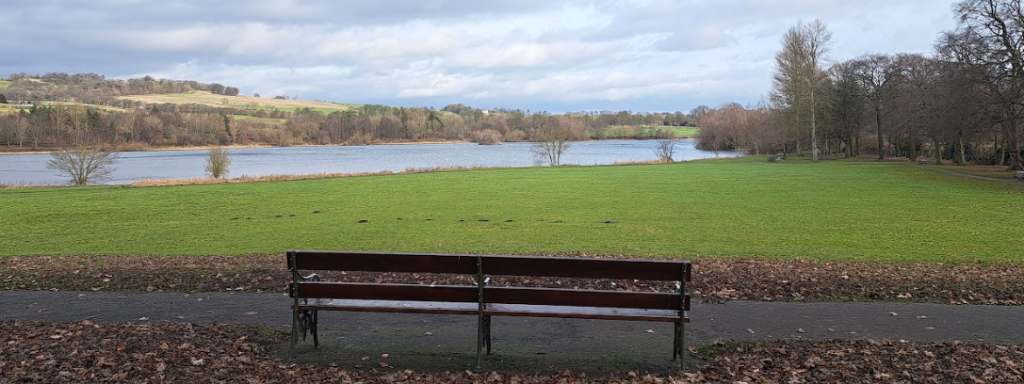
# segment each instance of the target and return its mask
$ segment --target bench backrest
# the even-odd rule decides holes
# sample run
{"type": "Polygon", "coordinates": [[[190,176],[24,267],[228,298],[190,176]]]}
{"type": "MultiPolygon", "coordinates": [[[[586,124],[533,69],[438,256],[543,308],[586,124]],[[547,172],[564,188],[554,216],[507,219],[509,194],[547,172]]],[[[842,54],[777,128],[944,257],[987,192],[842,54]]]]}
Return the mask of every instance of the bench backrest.
{"type": "Polygon", "coordinates": [[[678,310],[689,310],[689,297],[679,292],[631,292],[575,289],[482,286],[484,277],[501,276],[678,281],[684,286],[691,279],[691,264],[687,261],[668,261],[491,255],[468,255],[311,251],[288,251],[288,263],[294,278],[291,295],[298,298],[317,298],[462,302],[482,302],[486,304],[512,304],[678,310]],[[475,275],[479,286],[449,286],[301,281],[300,270],[425,273],[475,275]]]}

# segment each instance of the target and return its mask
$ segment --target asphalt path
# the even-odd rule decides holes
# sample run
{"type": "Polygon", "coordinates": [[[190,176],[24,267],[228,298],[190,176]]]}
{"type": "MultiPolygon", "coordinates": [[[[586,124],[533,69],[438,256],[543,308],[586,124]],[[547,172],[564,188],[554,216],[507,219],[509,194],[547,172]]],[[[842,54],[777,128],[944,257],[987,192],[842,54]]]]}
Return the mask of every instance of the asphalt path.
{"type": "MultiPolygon", "coordinates": [[[[928,342],[960,341],[965,343],[1024,344],[1024,332],[1020,327],[1024,307],[871,302],[867,303],[799,303],[731,301],[724,304],[695,303],[690,313],[691,323],[686,326],[686,345],[697,346],[718,341],[747,341],[789,339],[865,339],[928,342]]],[[[483,365],[489,369],[557,370],[568,368],[615,372],[627,370],[662,371],[671,367],[672,324],[618,321],[509,317],[495,317],[492,324],[494,355],[486,357],[483,365]]],[[[247,323],[287,332],[291,325],[290,298],[280,293],[213,292],[209,293],[123,293],[8,291],[0,293],[0,320],[134,322],[247,323]]],[[[458,370],[475,366],[475,316],[338,312],[320,312],[321,348],[313,350],[310,340],[300,344],[296,351],[297,361],[323,361],[356,368],[405,367],[423,369],[458,370]]],[[[289,352],[286,345],[281,348],[283,358],[289,352]]]]}

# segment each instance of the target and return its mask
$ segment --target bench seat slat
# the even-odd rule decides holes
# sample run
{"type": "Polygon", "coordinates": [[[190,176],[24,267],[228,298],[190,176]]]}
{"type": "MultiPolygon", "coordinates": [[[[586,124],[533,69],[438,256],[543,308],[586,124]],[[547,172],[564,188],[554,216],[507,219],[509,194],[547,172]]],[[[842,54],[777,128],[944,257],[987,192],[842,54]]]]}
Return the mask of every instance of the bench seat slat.
{"type": "MultiPolygon", "coordinates": [[[[562,306],[506,304],[489,304],[484,312],[485,315],[500,316],[513,316],[546,317],[615,320],[623,320],[669,322],[678,322],[680,317],[678,311],[670,310],[653,310],[618,308],[562,306]]],[[[688,322],[688,318],[684,320],[688,322]]]]}
{"type": "MultiPolygon", "coordinates": [[[[617,320],[668,322],[679,322],[679,312],[668,310],[654,310],[588,307],[551,306],[511,304],[490,304],[484,312],[485,315],[496,316],[517,316],[617,320]]],[[[414,301],[379,300],[325,299],[310,299],[308,303],[299,305],[298,310],[329,310],[363,312],[416,313],[463,315],[478,315],[477,303],[430,302],[414,301]]],[[[687,317],[684,322],[690,322],[687,317]]]]}
{"type": "Polygon", "coordinates": [[[608,307],[646,309],[680,310],[682,305],[679,293],[603,291],[545,288],[498,287],[486,287],[484,295],[484,302],[488,304],[492,303],[501,304],[519,304],[592,307],[608,307]]]}
{"type": "Polygon", "coordinates": [[[299,282],[296,294],[298,298],[353,299],[378,300],[399,300],[445,302],[478,303],[478,287],[464,286],[440,286],[409,284],[376,284],[329,282],[299,282]]]}
{"type": "Polygon", "coordinates": [[[380,300],[334,299],[310,299],[307,304],[300,304],[298,308],[302,310],[328,310],[351,311],[380,312],[413,313],[454,314],[465,315],[478,315],[478,304],[474,302],[437,302],[415,301],[380,300]]]}

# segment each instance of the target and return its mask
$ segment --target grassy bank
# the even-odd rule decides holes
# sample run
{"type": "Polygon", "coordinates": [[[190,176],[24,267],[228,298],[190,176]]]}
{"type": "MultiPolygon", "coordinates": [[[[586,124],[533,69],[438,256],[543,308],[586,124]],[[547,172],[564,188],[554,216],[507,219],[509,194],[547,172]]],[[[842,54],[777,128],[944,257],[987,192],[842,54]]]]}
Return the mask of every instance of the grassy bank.
{"type": "Polygon", "coordinates": [[[571,252],[677,256],[709,255],[892,261],[1019,262],[1024,248],[1024,229],[1018,223],[1024,207],[1024,187],[951,177],[903,163],[794,161],[771,163],[747,158],[660,165],[498,169],[297,181],[163,187],[40,188],[1,190],[0,255],[102,254],[177,255],[280,253],[288,249],[334,249],[420,252],[539,253],[571,252]]]}
{"type": "Polygon", "coordinates": [[[639,137],[644,138],[652,136],[657,132],[671,132],[674,138],[680,139],[685,138],[692,138],[697,137],[700,128],[692,127],[656,126],[612,126],[607,128],[601,133],[600,138],[607,139],[631,139],[639,137]]]}

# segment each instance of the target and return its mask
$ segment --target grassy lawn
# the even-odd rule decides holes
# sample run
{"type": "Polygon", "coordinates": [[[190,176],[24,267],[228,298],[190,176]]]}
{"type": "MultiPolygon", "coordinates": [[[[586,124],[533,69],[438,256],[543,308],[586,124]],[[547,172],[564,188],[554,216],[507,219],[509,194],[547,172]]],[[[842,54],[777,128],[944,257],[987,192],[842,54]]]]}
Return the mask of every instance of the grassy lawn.
{"type": "Polygon", "coordinates": [[[1021,262],[1024,235],[1019,216],[1024,210],[1024,187],[959,178],[905,164],[852,161],[766,163],[761,159],[744,158],[658,165],[496,169],[296,181],[164,187],[31,188],[1,190],[0,255],[108,254],[177,255],[280,253],[288,249],[318,249],[469,253],[548,253],[571,252],[669,256],[750,256],[903,262],[1021,262]]]}
{"type": "Polygon", "coordinates": [[[8,80],[0,80],[0,89],[4,89],[8,88],[11,84],[12,82],[8,80]]]}

